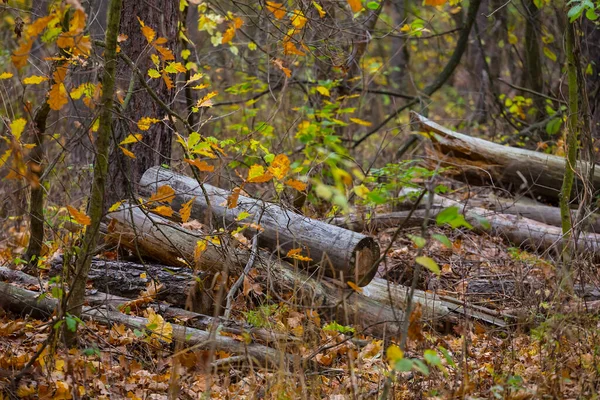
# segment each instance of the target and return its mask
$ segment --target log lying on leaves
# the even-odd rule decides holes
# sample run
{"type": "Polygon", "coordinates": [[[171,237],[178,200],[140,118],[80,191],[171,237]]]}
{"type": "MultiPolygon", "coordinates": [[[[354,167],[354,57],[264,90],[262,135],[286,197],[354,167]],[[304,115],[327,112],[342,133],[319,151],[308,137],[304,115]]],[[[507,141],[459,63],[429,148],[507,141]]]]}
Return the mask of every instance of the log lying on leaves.
{"type": "MultiPolygon", "coordinates": [[[[463,202],[469,206],[483,208],[503,214],[515,215],[531,219],[549,225],[561,227],[561,223],[560,208],[545,205],[534,200],[525,197],[520,199],[510,199],[500,198],[492,195],[487,197],[479,198],[471,198],[463,202]]],[[[420,195],[420,189],[415,189],[405,188],[398,194],[404,199],[399,203],[398,208],[402,210],[408,210],[413,208],[416,200],[415,195],[420,195]]],[[[580,222],[582,230],[600,233],[600,215],[596,213],[590,213],[582,218],[580,222]]],[[[444,197],[435,193],[432,203],[435,208],[445,207],[449,206],[444,197]]],[[[416,207],[422,209],[426,207],[429,194],[426,194],[421,201],[416,207]]],[[[571,216],[573,221],[577,219],[576,211],[572,209],[571,216]]]]}
{"type": "MultiPolygon", "coordinates": [[[[324,316],[346,324],[352,324],[375,336],[398,335],[404,317],[403,308],[405,304],[401,296],[396,296],[393,302],[380,300],[388,298],[388,285],[398,293],[406,293],[403,287],[389,283],[383,284],[378,281],[363,288],[362,294],[323,279],[315,279],[286,262],[259,249],[254,266],[260,274],[252,279],[261,286],[266,294],[277,299],[303,304],[321,311],[324,316]]],[[[416,290],[415,301],[422,304],[423,314],[428,321],[445,322],[456,322],[466,314],[478,318],[467,310],[462,310],[453,303],[441,300],[434,294],[416,290]]],[[[139,237],[137,246],[142,247],[148,231],[152,231],[152,224],[170,224],[165,218],[152,214],[147,214],[133,207],[130,212],[110,214],[118,222],[112,226],[130,226],[134,220],[142,223],[135,229],[139,237]]],[[[177,246],[184,258],[193,258],[197,234],[181,227],[174,231],[169,241],[153,242],[157,247],[155,254],[169,254],[174,250],[171,246],[177,246]]],[[[227,250],[221,248],[223,258],[232,260],[239,265],[246,265],[251,251],[230,246],[227,250]]],[[[504,327],[504,322],[499,319],[494,311],[489,310],[484,320],[504,327]]],[[[135,241],[123,240],[121,244],[130,248],[136,248],[135,241]]],[[[110,241],[120,242],[116,231],[107,236],[110,241]]],[[[234,267],[229,271],[239,271],[240,267],[234,267]]],[[[198,267],[202,268],[202,257],[198,267]]],[[[127,231],[134,230],[128,227],[127,231]]]]}
{"type": "MultiPolygon", "coordinates": [[[[520,191],[557,200],[561,189],[565,167],[565,159],[561,157],[528,150],[500,145],[485,140],[472,137],[452,131],[412,111],[411,116],[412,122],[422,131],[429,133],[429,138],[433,146],[433,158],[436,164],[440,159],[443,166],[460,168],[457,178],[465,178],[473,184],[491,183],[495,185],[516,187],[520,191]]],[[[578,162],[575,187],[583,188],[583,184],[578,178],[580,174],[586,175],[589,166],[583,162],[578,162]]],[[[596,166],[592,182],[594,191],[600,189],[600,168],[596,166]]]]}
{"type": "MultiPolygon", "coordinates": [[[[429,211],[429,221],[434,223],[438,213],[446,207],[456,206],[459,214],[463,214],[466,221],[470,223],[477,232],[489,232],[495,235],[505,238],[516,246],[526,247],[535,251],[561,249],[564,243],[562,229],[558,227],[552,226],[530,219],[508,214],[501,214],[481,208],[473,207],[448,199],[443,199],[442,207],[434,208],[429,211]]],[[[352,229],[362,229],[366,226],[377,229],[397,226],[403,224],[407,227],[420,226],[424,222],[427,211],[420,209],[413,212],[408,211],[387,213],[374,216],[371,220],[366,221],[357,216],[350,218],[336,218],[332,222],[338,224],[342,224],[352,229]]],[[[582,233],[577,239],[577,247],[580,251],[587,252],[592,255],[594,259],[600,259],[600,235],[592,233],[582,233]]]]}
{"type": "Polygon", "coordinates": [[[302,255],[311,258],[310,267],[318,266],[326,275],[343,281],[360,282],[365,285],[373,278],[376,272],[372,265],[379,257],[379,247],[373,238],[300,215],[274,204],[236,194],[232,197],[231,192],[206,184],[202,188],[194,179],[176,174],[169,170],[161,167],[153,167],[146,171],[140,181],[140,190],[142,194],[149,195],[156,192],[162,186],[167,185],[173,188],[176,194],[172,207],[178,211],[182,204],[194,198],[191,214],[193,218],[203,222],[210,218],[219,226],[230,228],[237,225],[255,223],[264,229],[259,237],[260,246],[279,251],[280,256],[285,257],[290,250],[302,248],[302,255]],[[251,214],[241,222],[237,220],[241,213],[251,214]],[[228,201],[237,204],[232,208],[227,208],[228,201]],[[237,196],[237,201],[232,200],[237,196]]]}
{"type": "MultiPolygon", "coordinates": [[[[126,298],[135,298],[153,282],[159,282],[161,286],[155,297],[157,301],[163,301],[177,306],[184,307],[189,297],[194,295],[195,286],[197,279],[203,279],[205,274],[201,271],[195,274],[188,268],[182,267],[171,267],[155,264],[139,264],[132,262],[108,260],[93,258],[89,275],[87,280],[93,283],[94,288],[101,291],[126,298]]],[[[53,259],[48,275],[53,276],[62,273],[63,261],[62,256],[53,259]]]]}
{"type": "MultiPolygon", "coordinates": [[[[128,289],[124,291],[129,294],[129,298],[113,294],[125,289],[123,284],[118,285],[107,285],[106,289],[112,294],[101,292],[95,289],[86,293],[86,305],[107,307],[114,310],[120,310],[124,305],[133,308],[152,308],[167,320],[176,322],[184,326],[204,330],[209,330],[218,325],[222,331],[234,334],[249,334],[252,338],[266,343],[294,341],[294,337],[260,328],[219,317],[214,317],[182,309],[169,304],[155,302],[162,297],[160,292],[153,299],[144,299],[139,297],[140,291],[133,293],[128,289]]],[[[11,270],[5,267],[0,267],[0,280],[23,285],[30,289],[34,287],[38,288],[46,283],[37,278],[17,270],[11,270]]],[[[129,262],[123,263],[122,268],[118,268],[119,262],[94,259],[92,263],[92,271],[101,269],[112,276],[117,276],[114,272],[131,268],[135,271],[148,267],[129,262]]],[[[190,282],[194,282],[194,274],[188,270],[178,274],[176,280],[181,282],[184,277],[190,282]]],[[[128,277],[129,283],[134,287],[143,287],[145,279],[138,277],[137,281],[128,277]]],[[[155,272],[160,266],[153,265],[149,268],[155,272]]],[[[168,278],[170,274],[165,273],[162,278],[168,278]]],[[[95,279],[90,279],[92,283],[96,284],[95,279]]],[[[164,285],[164,280],[159,283],[164,285]]],[[[95,272],[93,276],[98,276],[95,272]]]]}
{"type": "MultiPolygon", "coordinates": [[[[217,335],[212,339],[210,332],[193,328],[172,324],[173,330],[172,339],[200,349],[209,349],[213,347],[235,354],[244,355],[252,362],[261,365],[279,366],[283,365],[287,370],[290,366],[285,355],[271,348],[258,344],[238,341],[230,337],[217,335]]],[[[0,281],[0,307],[19,313],[31,313],[37,316],[50,316],[58,306],[58,301],[49,297],[39,298],[39,293],[17,287],[0,281]]],[[[131,316],[104,308],[83,307],[82,319],[92,320],[105,325],[111,326],[115,324],[122,324],[132,329],[144,330],[148,322],[146,318],[131,316]]]]}

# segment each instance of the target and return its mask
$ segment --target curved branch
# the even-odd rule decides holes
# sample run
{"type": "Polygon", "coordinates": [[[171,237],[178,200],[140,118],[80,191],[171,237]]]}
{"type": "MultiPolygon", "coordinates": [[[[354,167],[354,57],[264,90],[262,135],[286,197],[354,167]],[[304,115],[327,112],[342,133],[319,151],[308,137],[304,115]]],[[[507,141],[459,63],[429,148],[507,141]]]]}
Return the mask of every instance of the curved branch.
{"type": "MultiPolygon", "coordinates": [[[[470,2],[468,11],[466,24],[463,29],[460,36],[454,51],[451,57],[442,71],[431,84],[424,89],[422,97],[429,97],[442,87],[452,74],[458,65],[467,47],[470,32],[474,24],[481,0],[474,0],[470,2]]],[[[390,121],[396,117],[399,113],[417,103],[421,99],[417,98],[395,110],[385,119],[379,124],[368,132],[354,143],[353,148],[357,147],[369,137],[378,131],[390,121]]]]}

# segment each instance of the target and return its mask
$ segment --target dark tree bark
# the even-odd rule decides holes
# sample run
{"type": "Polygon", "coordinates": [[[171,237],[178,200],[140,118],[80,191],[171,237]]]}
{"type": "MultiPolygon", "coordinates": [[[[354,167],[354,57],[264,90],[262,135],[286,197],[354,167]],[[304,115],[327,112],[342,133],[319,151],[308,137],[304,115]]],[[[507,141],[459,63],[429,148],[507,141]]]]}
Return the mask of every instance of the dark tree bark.
{"type": "MultiPolygon", "coordinates": [[[[526,23],[525,32],[525,48],[524,50],[525,64],[522,77],[522,86],[531,89],[536,92],[543,93],[544,88],[544,84],[542,68],[542,58],[540,46],[540,35],[538,31],[541,26],[540,10],[536,6],[533,0],[523,0],[526,23]]],[[[543,115],[544,105],[543,99],[538,96],[534,96],[534,103],[537,110],[534,114],[537,121],[543,115]]]]}
{"type": "MultiPolygon", "coordinates": [[[[110,160],[109,177],[110,186],[106,196],[105,209],[121,199],[130,197],[135,191],[136,184],[145,170],[152,166],[170,163],[172,136],[172,126],[164,121],[152,125],[148,131],[140,131],[136,125],[137,121],[144,117],[163,119],[165,112],[149,96],[127,64],[121,60],[118,67],[117,86],[122,92],[125,100],[121,111],[125,118],[121,118],[113,127],[113,136],[110,160]],[[124,156],[117,144],[131,133],[143,133],[143,140],[128,147],[136,156],[135,160],[124,156]]],[[[124,0],[120,33],[128,36],[127,40],[120,43],[121,51],[136,63],[143,75],[147,77],[147,70],[154,67],[150,56],[155,52],[142,34],[139,19],[147,26],[156,31],[156,36],[166,38],[167,42],[162,45],[177,54],[178,11],[179,1],[171,0],[164,1],[158,0],[124,0]]],[[[150,79],[148,84],[167,105],[172,105],[175,91],[168,88],[162,79],[150,79]]]]}

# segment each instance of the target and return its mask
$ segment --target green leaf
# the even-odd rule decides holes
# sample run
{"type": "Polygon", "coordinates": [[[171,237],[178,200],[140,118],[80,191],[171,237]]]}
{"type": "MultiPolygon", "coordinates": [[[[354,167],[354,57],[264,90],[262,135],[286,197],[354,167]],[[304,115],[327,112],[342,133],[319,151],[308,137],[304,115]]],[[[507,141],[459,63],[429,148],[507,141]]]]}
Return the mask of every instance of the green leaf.
{"type": "Polygon", "coordinates": [[[454,367],[456,367],[456,364],[452,358],[449,351],[445,348],[442,346],[438,346],[438,350],[440,350],[449,366],[454,367]]]}
{"type": "Polygon", "coordinates": [[[429,270],[439,276],[441,273],[441,271],[438,265],[434,260],[429,257],[425,256],[420,256],[415,259],[416,262],[429,270]]]}
{"type": "Polygon", "coordinates": [[[407,234],[407,236],[417,247],[418,248],[423,248],[426,244],[427,243],[426,239],[422,237],[417,235],[407,234]]]}
{"type": "Polygon", "coordinates": [[[380,6],[379,2],[373,1],[371,1],[367,3],[367,8],[373,10],[377,10],[380,6]]]}
{"type": "Polygon", "coordinates": [[[434,366],[441,366],[441,360],[437,353],[434,350],[428,349],[424,351],[424,358],[427,363],[434,366]]]}
{"type": "Polygon", "coordinates": [[[154,69],[149,69],[148,71],[148,75],[152,78],[160,78],[161,76],[160,72],[158,70],[154,69]]]}
{"type": "Polygon", "coordinates": [[[455,219],[458,215],[458,207],[454,206],[445,209],[438,213],[436,217],[436,222],[438,225],[442,225],[446,223],[449,223],[455,219]]]}
{"type": "Polygon", "coordinates": [[[413,368],[418,371],[424,374],[425,375],[429,375],[429,369],[426,364],[422,361],[418,359],[414,359],[413,362],[413,368]]]}
{"type": "Polygon", "coordinates": [[[413,366],[413,359],[403,358],[395,363],[394,368],[394,370],[401,372],[408,372],[412,370],[413,366]]]}
{"type": "Polygon", "coordinates": [[[351,327],[341,325],[334,321],[333,321],[323,326],[323,330],[325,330],[337,332],[345,334],[346,333],[354,333],[355,329],[351,327]]]}
{"type": "Polygon", "coordinates": [[[77,318],[76,318],[72,316],[66,316],[65,319],[66,324],[69,331],[74,332],[76,331],[78,321],[77,318]]]}
{"type": "Polygon", "coordinates": [[[433,234],[432,237],[440,242],[445,246],[448,248],[452,248],[452,243],[445,235],[441,234],[433,234]]]}

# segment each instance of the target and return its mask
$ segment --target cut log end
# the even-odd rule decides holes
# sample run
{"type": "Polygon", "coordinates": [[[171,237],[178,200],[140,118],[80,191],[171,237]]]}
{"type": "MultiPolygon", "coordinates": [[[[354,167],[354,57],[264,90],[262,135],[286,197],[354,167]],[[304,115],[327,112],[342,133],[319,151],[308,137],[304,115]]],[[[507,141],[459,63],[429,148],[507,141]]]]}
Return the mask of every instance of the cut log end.
{"type": "Polygon", "coordinates": [[[370,237],[365,237],[357,243],[352,254],[352,260],[354,267],[353,281],[362,286],[366,286],[374,277],[377,271],[377,266],[374,265],[380,256],[380,248],[376,241],[370,237]]]}

